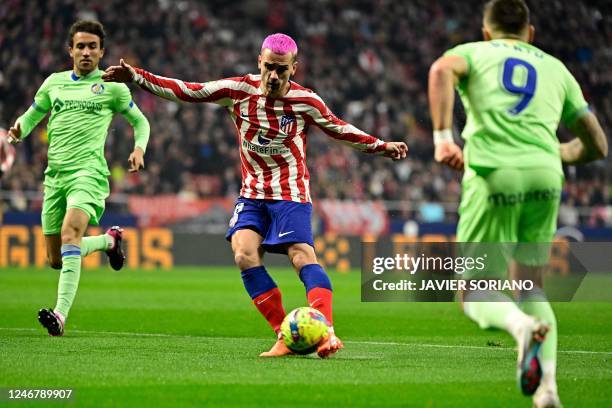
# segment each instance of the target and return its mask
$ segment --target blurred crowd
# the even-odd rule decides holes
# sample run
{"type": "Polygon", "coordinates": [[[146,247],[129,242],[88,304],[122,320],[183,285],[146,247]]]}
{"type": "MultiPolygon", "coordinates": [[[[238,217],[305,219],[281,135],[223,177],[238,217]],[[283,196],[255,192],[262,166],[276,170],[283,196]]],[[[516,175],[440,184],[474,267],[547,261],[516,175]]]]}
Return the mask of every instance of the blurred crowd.
{"type": "MultiPolygon", "coordinates": [[[[312,128],[308,141],[308,158],[313,198],[380,199],[395,202],[394,211],[402,217],[435,221],[440,219],[438,208],[442,208],[442,217],[452,217],[460,194],[460,174],[434,164],[427,99],[427,75],[430,64],[447,49],[459,43],[480,40],[481,1],[310,0],[179,1],[51,0],[30,1],[6,0],[0,3],[0,125],[7,127],[29,106],[38,87],[49,73],[72,68],[67,51],[67,30],[76,19],[96,19],[103,23],[107,32],[106,53],[100,68],[119,63],[119,57],[157,74],[198,82],[257,72],[257,57],[263,37],[274,32],[284,32],[295,37],[299,47],[297,82],[318,92],[338,116],[385,140],[405,141],[410,147],[409,160],[399,163],[365,155],[334,143],[322,133],[312,128]]],[[[125,167],[133,144],[131,127],[120,117],[113,120],[106,145],[113,193],[159,194],[170,193],[196,197],[237,196],[241,184],[235,128],[223,110],[209,104],[178,104],[162,100],[132,86],[135,100],[152,124],[145,172],[129,176],[125,167]]],[[[612,15],[608,1],[531,0],[532,20],[537,29],[535,45],[564,61],[577,79],[607,133],[612,129],[612,101],[609,97],[612,81],[612,15]]],[[[601,162],[583,169],[568,169],[561,216],[569,223],[605,223],[605,209],[611,198],[608,192],[609,169],[601,162]],[[579,207],[603,207],[602,215],[585,214],[579,207]]],[[[40,125],[19,149],[18,161],[11,174],[2,180],[2,189],[15,192],[39,190],[46,161],[46,128],[40,125]]],[[[457,135],[463,124],[463,114],[458,104],[455,122],[457,135]]],[[[568,134],[561,128],[560,137],[566,141],[568,134]]]]}

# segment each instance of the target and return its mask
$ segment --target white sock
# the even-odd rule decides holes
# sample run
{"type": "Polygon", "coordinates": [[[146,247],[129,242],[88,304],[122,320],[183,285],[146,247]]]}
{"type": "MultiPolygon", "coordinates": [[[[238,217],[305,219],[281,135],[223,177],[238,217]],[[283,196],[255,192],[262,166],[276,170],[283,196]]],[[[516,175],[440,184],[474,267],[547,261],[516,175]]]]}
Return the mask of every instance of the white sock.
{"type": "Polygon", "coordinates": [[[524,313],[519,309],[518,309],[511,312],[506,318],[505,322],[507,331],[514,337],[517,342],[522,341],[523,328],[531,322],[532,318],[524,313]]]}
{"type": "Polygon", "coordinates": [[[108,234],[104,234],[106,238],[108,247],[108,249],[112,249],[113,248],[115,244],[115,238],[108,234]]]}
{"type": "Polygon", "coordinates": [[[556,372],[556,361],[543,361],[542,364],[543,376],[541,382],[541,387],[545,387],[545,389],[552,391],[556,394],[557,393],[556,372]]]}
{"type": "Polygon", "coordinates": [[[60,321],[61,319],[62,324],[65,324],[65,320],[66,320],[64,316],[58,311],[56,310],[54,310],[54,312],[58,317],[59,315],[60,321]]]}

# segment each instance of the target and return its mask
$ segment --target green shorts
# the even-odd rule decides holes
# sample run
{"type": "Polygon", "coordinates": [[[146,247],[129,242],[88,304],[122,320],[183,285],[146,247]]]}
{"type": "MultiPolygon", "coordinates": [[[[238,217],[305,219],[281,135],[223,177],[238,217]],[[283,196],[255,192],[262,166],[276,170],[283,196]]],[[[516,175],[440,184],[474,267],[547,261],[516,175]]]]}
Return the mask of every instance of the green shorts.
{"type": "MultiPolygon", "coordinates": [[[[477,169],[467,169],[462,182],[462,196],[459,212],[460,217],[457,232],[457,242],[501,243],[518,244],[512,245],[509,254],[506,245],[500,247],[500,251],[508,253],[505,261],[512,258],[525,265],[536,266],[544,265],[548,262],[551,242],[556,231],[557,217],[564,175],[550,168],[537,168],[517,169],[513,168],[477,169]]],[[[487,276],[505,275],[507,263],[489,260],[492,266],[486,270],[487,276]]]]}
{"type": "Polygon", "coordinates": [[[108,178],[95,170],[83,169],[74,171],[60,172],[50,172],[45,175],[44,186],[44,197],[41,217],[43,233],[45,235],[60,234],[66,210],[70,208],[77,208],[89,215],[89,225],[98,225],[105,208],[105,201],[110,192],[108,178]]]}

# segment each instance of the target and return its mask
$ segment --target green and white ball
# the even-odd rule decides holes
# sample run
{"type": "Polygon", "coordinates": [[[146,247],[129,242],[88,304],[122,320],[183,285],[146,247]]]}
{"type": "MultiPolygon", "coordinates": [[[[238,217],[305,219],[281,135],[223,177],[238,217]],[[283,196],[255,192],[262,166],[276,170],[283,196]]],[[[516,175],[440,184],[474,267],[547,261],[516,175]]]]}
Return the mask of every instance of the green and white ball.
{"type": "Polygon", "coordinates": [[[293,310],[285,317],[281,325],[281,331],[284,342],[290,350],[298,354],[310,354],[316,350],[321,340],[328,335],[329,324],[324,315],[317,310],[309,307],[301,307],[293,310]]]}

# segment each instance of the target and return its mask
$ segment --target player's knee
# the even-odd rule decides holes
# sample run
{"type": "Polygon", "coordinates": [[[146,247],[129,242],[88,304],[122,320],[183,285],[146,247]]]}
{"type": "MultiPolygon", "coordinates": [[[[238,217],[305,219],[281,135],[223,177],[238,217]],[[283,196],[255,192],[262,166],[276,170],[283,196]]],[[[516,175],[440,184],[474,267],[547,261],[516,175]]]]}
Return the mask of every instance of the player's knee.
{"type": "Polygon", "coordinates": [[[308,246],[307,247],[301,246],[297,247],[293,246],[289,248],[288,253],[290,260],[296,271],[299,271],[306,265],[317,263],[316,256],[312,247],[308,246]]]}
{"type": "Polygon", "coordinates": [[[291,258],[291,262],[294,267],[297,271],[301,270],[305,265],[309,264],[309,263],[305,254],[303,253],[295,253],[291,258]]]}
{"type": "Polygon", "coordinates": [[[241,249],[237,249],[234,253],[234,259],[235,263],[239,268],[241,270],[245,270],[257,266],[261,264],[258,254],[257,250],[241,249]]]}
{"type": "Polygon", "coordinates": [[[67,228],[63,228],[61,232],[61,237],[62,245],[69,244],[75,245],[79,245],[81,236],[80,232],[76,228],[68,227],[67,228]]]}

